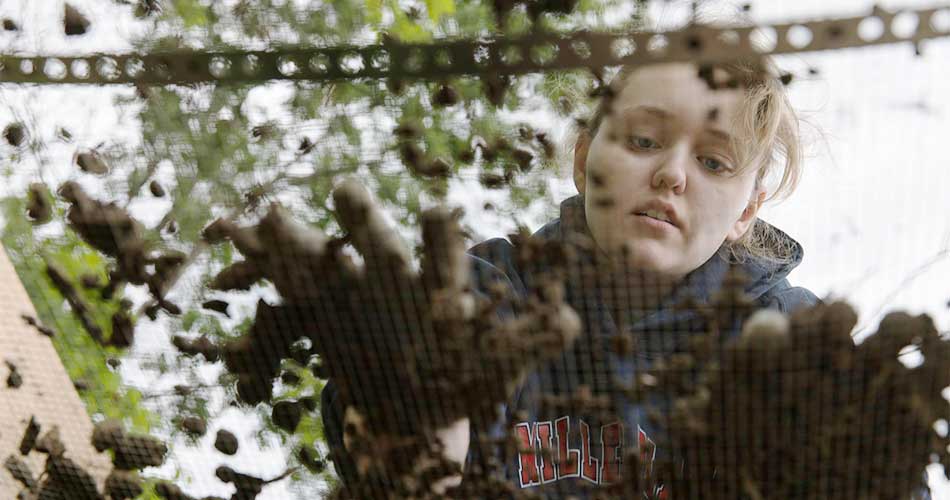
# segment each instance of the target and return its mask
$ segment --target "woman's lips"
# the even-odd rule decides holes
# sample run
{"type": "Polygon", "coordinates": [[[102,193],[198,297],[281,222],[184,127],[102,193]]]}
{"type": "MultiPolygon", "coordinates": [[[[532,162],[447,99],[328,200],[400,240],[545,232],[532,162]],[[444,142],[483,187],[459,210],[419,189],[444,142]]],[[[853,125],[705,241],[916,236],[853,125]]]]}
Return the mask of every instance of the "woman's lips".
{"type": "Polygon", "coordinates": [[[674,225],[668,222],[645,215],[633,214],[634,218],[642,225],[663,233],[677,229],[674,225]]]}

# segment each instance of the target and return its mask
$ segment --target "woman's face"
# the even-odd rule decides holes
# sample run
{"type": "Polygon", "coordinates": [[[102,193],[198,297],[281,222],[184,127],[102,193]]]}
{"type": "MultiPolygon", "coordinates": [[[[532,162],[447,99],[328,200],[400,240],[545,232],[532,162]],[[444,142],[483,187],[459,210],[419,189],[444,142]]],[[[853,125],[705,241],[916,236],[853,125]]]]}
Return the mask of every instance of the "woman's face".
{"type": "Polygon", "coordinates": [[[732,173],[738,167],[730,138],[737,132],[733,122],[740,109],[744,91],[737,89],[711,90],[698,75],[697,66],[687,63],[671,63],[646,66],[633,72],[616,92],[610,114],[606,115],[592,140],[582,138],[575,149],[574,178],[579,191],[585,194],[587,224],[602,251],[612,254],[627,245],[631,266],[676,278],[681,278],[707,261],[724,242],[737,240],[753,222],[765,194],[761,190],[753,193],[756,169],[749,168],[739,176],[732,173]]]}

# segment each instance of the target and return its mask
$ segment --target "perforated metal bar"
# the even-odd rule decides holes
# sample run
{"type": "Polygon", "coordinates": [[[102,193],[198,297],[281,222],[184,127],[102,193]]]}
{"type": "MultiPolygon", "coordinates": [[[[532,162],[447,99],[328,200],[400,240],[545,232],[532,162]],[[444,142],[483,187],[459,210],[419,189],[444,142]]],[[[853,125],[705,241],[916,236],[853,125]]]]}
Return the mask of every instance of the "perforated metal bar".
{"type": "Polygon", "coordinates": [[[30,57],[0,56],[0,81],[25,83],[160,84],[207,82],[249,82],[284,79],[322,81],[387,78],[399,80],[436,79],[465,75],[516,75],[555,69],[596,68],[613,65],[633,65],[664,61],[704,60],[711,62],[729,59],[743,53],[787,54],[900,43],[920,44],[924,40],[950,36],[950,3],[936,7],[890,12],[877,8],[868,16],[716,29],[698,25],[671,32],[639,32],[629,33],[579,32],[568,34],[534,33],[523,37],[482,40],[452,40],[429,44],[400,44],[391,42],[369,46],[340,46],[321,48],[291,48],[266,51],[201,52],[187,51],[145,54],[100,54],[81,57],[30,57]],[[753,43],[753,37],[766,43],[753,43]]]}

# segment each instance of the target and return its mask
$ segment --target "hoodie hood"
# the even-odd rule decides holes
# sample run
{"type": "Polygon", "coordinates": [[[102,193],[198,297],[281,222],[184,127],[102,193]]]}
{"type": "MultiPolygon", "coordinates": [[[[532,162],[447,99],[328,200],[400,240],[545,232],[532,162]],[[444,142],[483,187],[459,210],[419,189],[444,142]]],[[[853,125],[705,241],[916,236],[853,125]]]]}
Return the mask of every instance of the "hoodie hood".
{"type": "MultiPolygon", "coordinates": [[[[681,349],[695,332],[704,329],[703,321],[693,307],[680,307],[690,303],[709,304],[720,289],[730,270],[738,267],[746,277],[745,294],[757,307],[772,307],[787,313],[800,305],[816,303],[817,298],[807,290],[791,287],[787,279],[788,274],[802,261],[804,252],[801,245],[785,233],[759,219],[756,223],[774,230],[778,238],[777,244],[793,249],[789,262],[781,263],[750,256],[739,262],[729,258],[724,246],[699,267],[650,300],[653,304],[638,311],[629,306],[612,312],[604,290],[606,283],[568,282],[566,288],[567,297],[584,318],[591,342],[597,343],[623,332],[633,335],[638,345],[637,356],[644,361],[656,359],[681,349]]],[[[562,201],[560,208],[560,218],[550,222],[534,233],[538,238],[558,239],[574,246],[581,261],[591,262],[598,258],[586,221],[583,196],[578,195],[562,201]],[[583,245],[575,245],[579,241],[587,242],[583,245]]],[[[739,318],[731,325],[723,325],[723,339],[737,335],[740,327],[739,318]]]]}
{"type": "MultiPolygon", "coordinates": [[[[709,303],[711,294],[720,288],[725,277],[730,268],[737,267],[742,270],[747,280],[745,292],[750,299],[761,302],[769,302],[763,298],[777,288],[788,286],[787,277],[802,261],[804,254],[802,246],[787,234],[763,220],[757,219],[755,230],[771,230],[776,236],[775,246],[792,249],[788,262],[779,262],[746,255],[742,262],[730,259],[725,246],[721,247],[713,256],[698,268],[691,272],[678,283],[662,306],[668,307],[685,300],[688,296],[702,304],[709,303]]],[[[587,226],[583,196],[577,195],[562,201],[560,208],[560,218],[550,222],[537,231],[536,235],[545,239],[576,240],[572,235],[593,241],[587,226]]],[[[592,252],[589,248],[579,248],[581,254],[592,252]]],[[[593,255],[588,255],[583,258],[593,259],[593,255]]]]}

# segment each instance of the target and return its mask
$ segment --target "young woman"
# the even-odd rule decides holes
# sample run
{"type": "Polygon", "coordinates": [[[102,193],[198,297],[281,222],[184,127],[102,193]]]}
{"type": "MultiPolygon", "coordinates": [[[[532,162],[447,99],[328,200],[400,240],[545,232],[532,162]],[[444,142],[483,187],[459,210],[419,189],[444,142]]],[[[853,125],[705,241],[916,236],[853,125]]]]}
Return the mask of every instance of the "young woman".
{"type": "MultiPolygon", "coordinates": [[[[504,409],[505,422],[490,432],[514,435],[522,451],[500,458],[513,489],[528,489],[544,498],[585,497],[598,491],[587,487],[620,481],[625,453],[639,449],[644,466],[663,451],[661,435],[639,402],[626,400],[612,382],[630,379],[658,359],[675,352],[703,326],[697,313],[683,308],[683,304],[709,304],[731,269],[740,268],[746,277],[745,292],[755,305],[790,312],[819,300],[808,290],[790,285],[786,277],[803,259],[802,247],[786,234],[756,217],[764,201],[788,195],[794,190],[801,168],[798,122],[777,76],[762,60],[702,67],[689,63],[664,63],[624,69],[612,80],[608,96],[578,135],[574,149],[573,178],[579,194],[562,202],[560,217],[541,228],[535,236],[574,245],[581,261],[619,260],[629,268],[652,272],[675,284],[645,308],[617,298],[638,295],[611,292],[617,277],[602,281],[569,272],[564,295],[583,322],[583,332],[570,349],[531,372],[504,409]],[[608,416],[566,406],[546,405],[544,395],[569,396],[580,392],[610,398],[612,414],[608,416]],[[630,339],[634,347],[625,355],[612,348],[620,337],[630,339]],[[586,246],[571,243],[584,240],[594,243],[586,246]]],[[[530,292],[535,271],[518,265],[511,242],[494,238],[471,249],[476,287],[486,289],[488,276],[503,276],[507,285],[524,296],[530,292]]],[[[345,482],[356,480],[342,439],[344,414],[331,383],[322,395],[325,428],[338,470],[345,482]]],[[[439,431],[448,458],[466,464],[466,471],[491,462],[471,444],[481,441],[466,419],[439,431]]]]}

